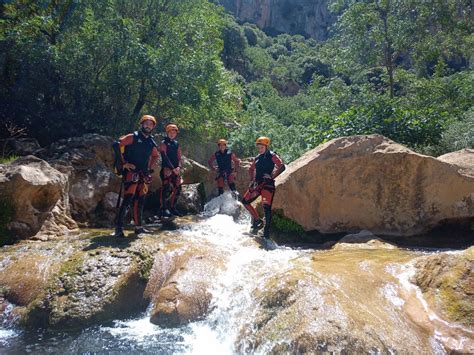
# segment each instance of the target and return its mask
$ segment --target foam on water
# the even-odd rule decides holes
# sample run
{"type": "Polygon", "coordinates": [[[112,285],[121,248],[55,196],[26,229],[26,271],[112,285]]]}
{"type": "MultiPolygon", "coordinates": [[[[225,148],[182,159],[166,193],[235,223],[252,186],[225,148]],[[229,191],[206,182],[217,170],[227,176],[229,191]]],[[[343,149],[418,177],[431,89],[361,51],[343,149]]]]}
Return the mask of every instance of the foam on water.
{"type": "Polygon", "coordinates": [[[249,216],[235,220],[235,211],[239,209],[238,203],[226,196],[220,196],[209,203],[206,210],[211,216],[202,223],[186,227],[183,231],[188,238],[203,238],[217,248],[221,248],[229,255],[226,265],[226,269],[215,282],[215,286],[211,291],[213,297],[211,314],[203,321],[191,324],[191,333],[185,336],[185,341],[189,346],[189,353],[200,354],[218,353],[220,354],[233,353],[241,331],[245,325],[251,323],[258,306],[254,301],[253,296],[254,291],[263,286],[268,278],[276,273],[280,273],[292,268],[291,260],[305,253],[305,251],[286,248],[276,248],[270,251],[258,248],[253,244],[249,244],[249,237],[244,234],[249,228],[249,216]],[[211,215],[216,211],[227,213],[211,215]]]}
{"type": "Polygon", "coordinates": [[[7,340],[14,337],[18,335],[18,333],[13,330],[8,329],[4,329],[0,328],[0,344],[5,343],[6,343],[7,340]]]}

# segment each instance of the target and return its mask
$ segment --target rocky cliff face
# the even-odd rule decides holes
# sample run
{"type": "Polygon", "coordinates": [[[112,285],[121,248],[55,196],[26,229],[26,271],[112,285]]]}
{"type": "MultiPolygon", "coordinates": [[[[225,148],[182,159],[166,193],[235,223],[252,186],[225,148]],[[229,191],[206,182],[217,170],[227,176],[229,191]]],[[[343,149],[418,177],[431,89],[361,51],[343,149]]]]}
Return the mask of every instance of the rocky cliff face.
{"type": "Polygon", "coordinates": [[[329,28],[336,20],[336,15],[332,13],[328,10],[328,0],[220,0],[220,3],[240,21],[253,23],[263,30],[271,35],[282,33],[299,34],[322,41],[328,38],[329,28]]]}

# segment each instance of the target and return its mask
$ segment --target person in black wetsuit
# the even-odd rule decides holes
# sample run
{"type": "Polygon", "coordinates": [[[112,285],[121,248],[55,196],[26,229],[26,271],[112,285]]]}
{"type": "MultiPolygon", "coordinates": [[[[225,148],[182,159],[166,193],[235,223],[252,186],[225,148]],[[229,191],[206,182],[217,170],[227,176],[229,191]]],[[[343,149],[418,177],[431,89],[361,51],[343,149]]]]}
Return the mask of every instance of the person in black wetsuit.
{"type": "Polygon", "coordinates": [[[140,120],[140,130],[121,137],[118,141],[114,142],[113,146],[115,151],[116,159],[120,164],[120,171],[118,172],[123,178],[124,195],[116,220],[116,226],[114,236],[119,237],[125,237],[123,229],[125,217],[129,208],[133,204],[133,217],[136,234],[145,233],[150,233],[142,226],[143,210],[146,196],[149,188],[148,187],[152,180],[151,174],[159,156],[156,143],[150,134],[156,125],[156,119],[150,115],[144,115],[140,120]]]}
{"type": "Polygon", "coordinates": [[[181,216],[180,212],[176,210],[176,202],[180,194],[183,181],[181,175],[182,152],[179,144],[176,138],[179,131],[177,126],[174,124],[168,124],[166,127],[166,131],[167,137],[160,143],[161,165],[160,177],[162,181],[161,198],[161,217],[168,218],[174,216],[181,216]]]}
{"type": "Polygon", "coordinates": [[[243,205],[250,213],[252,217],[252,231],[255,233],[264,226],[263,237],[268,239],[270,230],[272,215],[272,203],[275,192],[275,178],[281,174],[285,170],[285,166],[283,162],[277,154],[269,149],[270,139],[267,137],[260,137],[256,140],[256,144],[259,154],[255,159],[249,170],[251,181],[249,188],[245,193],[242,200],[243,205]],[[262,196],[262,202],[265,215],[265,223],[264,225],[257,212],[251,203],[260,196],[262,196]]]}
{"type": "Polygon", "coordinates": [[[217,172],[216,183],[217,181],[218,193],[220,195],[224,193],[225,180],[228,185],[234,196],[237,196],[235,181],[240,162],[236,155],[227,148],[227,141],[224,139],[219,139],[217,143],[219,150],[214,153],[208,161],[208,165],[209,165],[211,169],[217,172]],[[213,164],[217,161],[217,167],[213,164]]]}

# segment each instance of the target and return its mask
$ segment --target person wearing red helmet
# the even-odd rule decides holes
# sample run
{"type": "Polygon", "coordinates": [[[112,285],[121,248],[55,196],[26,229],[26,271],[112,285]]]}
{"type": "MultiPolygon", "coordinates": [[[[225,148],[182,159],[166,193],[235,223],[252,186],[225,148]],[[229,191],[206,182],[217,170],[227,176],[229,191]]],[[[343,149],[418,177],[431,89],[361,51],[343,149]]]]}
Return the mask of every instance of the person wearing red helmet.
{"type": "Polygon", "coordinates": [[[224,193],[225,180],[235,197],[237,195],[235,181],[236,176],[240,163],[240,161],[234,153],[230,151],[227,147],[227,141],[224,139],[219,139],[217,143],[219,149],[212,155],[208,161],[208,165],[209,165],[211,169],[217,172],[216,183],[217,181],[218,193],[220,195],[224,193]],[[217,166],[213,165],[216,161],[217,166]]]}
{"type": "Polygon", "coordinates": [[[161,197],[161,217],[169,218],[173,216],[182,216],[176,208],[176,203],[181,191],[182,180],[181,173],[182,155],[181,148],[176,138],[179,131],[178,127],[174,124],[168,124],[165,129],[167,135],[160,145],[161,161],[162,168],[160,172],[160,176],[162,180],[161,197]]]}
{"type": "Polygon", "coordinates": [[[123,229],[125,217],[129,208],[133,204],[133,217],[136,234],[145,233],[150,233],[142,226],[143,210],[146,196],[149,188],[148,187],[152,180],[151,174],[159,156],[157,145],[151,135],[152,131],[156,126],[156,118],[150,115],[143,115],[139,122],[140,130],[127,135],[123,136],[117,141],[113,145],[116,156],[116,160],[121,167],[117,169],[117,173],[122,176],[123,181],[124,193],[123,199],[116,220],[116,226],[114,236],[119,237],[125,237],[123,229]]]}
{"type": "Polygon", "coordinates": [[[285,166],[283,162],[277,154],[269,149],[270,141],[269,137],[260,137],[256,139],[256,144],[259,154],[254,160],[249,170],[250,177],[252,181],[248,189],[245,193],[242,200],[243,205],[250,213],[252,217],[252,232],[255,233],[264,226],[263,237],[268,239],[271,225],[272,215],[271,209],[274,193],[275,195],[275,178],[281,174],[285,170],[285,166]],[[264,225],[255,208],[250,204],[260,196],[262,197],[262,203],[265,215],[265,223],[264,225]]]}

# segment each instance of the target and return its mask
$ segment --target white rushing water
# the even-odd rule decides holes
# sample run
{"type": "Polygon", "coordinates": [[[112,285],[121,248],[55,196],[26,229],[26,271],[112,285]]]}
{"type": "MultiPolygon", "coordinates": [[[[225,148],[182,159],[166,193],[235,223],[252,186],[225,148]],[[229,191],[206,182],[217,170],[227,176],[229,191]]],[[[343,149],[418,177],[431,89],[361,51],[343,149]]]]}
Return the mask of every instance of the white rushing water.
{"type": "MultiPolygon", "coordinates": [[[[115,322],[114,327],[101,329],[123,339],[147,342],[158,339],[160,334],[173,332],[177,335],[181,334],[183,339],[177,352],[189,354],[230,354],[235,353],[236,343],[239,338],[239,333],[246,324],[250,324],[258,306],[254,301],[252,294],[263,285],[268,278],[276,273],[283,273],[292,267],[291,260],[306,253],[304,250],[296,250],[277,246],[274,242],[267,243],[266,248],[260,248],[250,240],[248,233],[250,224],[250,218],[246,212],[240,213],[242,206],[231,198],[228,193],[213,200],[206,205],[204,214],[207,218],[201,222],[182,226],[179,231],[186,240],[194,240],[205,241],[227,256],[225,269],[214,282],[214,288],[210,290],[212,294],[211,312],[204,320],[192,323],[188,326],[172,330],[158,327],[149,322],[149,314],[145,314],[143,318],[122,322],[115,322]]],[[[241,344],[246,348],[246,344],[241,344]]]]}

